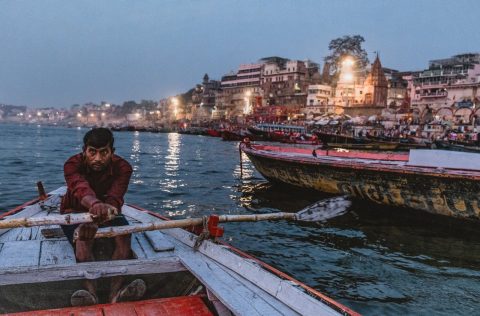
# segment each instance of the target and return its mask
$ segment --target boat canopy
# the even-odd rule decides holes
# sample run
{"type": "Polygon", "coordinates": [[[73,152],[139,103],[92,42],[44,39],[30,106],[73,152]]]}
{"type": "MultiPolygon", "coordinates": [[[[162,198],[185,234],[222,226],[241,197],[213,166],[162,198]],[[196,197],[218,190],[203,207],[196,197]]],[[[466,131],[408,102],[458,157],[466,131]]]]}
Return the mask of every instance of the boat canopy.
{"type": "Polygon", "coordinates": [[[290,132],[305,133],[305,127],[301,126],[292,125],[272,124],[263,123],[261,124],[257,124],[256,127],[261,130],[266,131],[275,131],[290,132]]]}

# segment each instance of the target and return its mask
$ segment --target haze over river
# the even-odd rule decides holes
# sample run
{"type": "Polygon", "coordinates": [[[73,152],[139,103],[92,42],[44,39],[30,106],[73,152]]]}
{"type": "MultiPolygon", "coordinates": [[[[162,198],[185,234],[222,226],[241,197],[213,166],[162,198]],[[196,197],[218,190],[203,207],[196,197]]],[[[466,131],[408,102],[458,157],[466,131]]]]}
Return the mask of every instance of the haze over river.
{"type": "MultiPolygon", "coordinates": [[[[480,303],[480,224],[427,215],[414,211],[355,202],[349,212],[322,224],[302,224],[286,222],[232,223],[224,224],[226,241],[287,273],[358,312],[369,315],[468,315],[477,314],[480,303]]],[[[243,179],[240,179],[238,142],[224,142],[218,138],[188,135],[123,132],[115,134],[116,153],[127,159],[135,169],[125,201],[173,218],[194,217],[212,213],[225,214],[265,213],[281,211],[295,212],[326,196],[320,194],[271,185],[255,170],[247,158],[243,157],[243,179]]],[[[88,129],[10,125],[0,124],[0,214],[37,196],[35,182],[42,180],[47,192],[64,185],[63,164],[66,159],[81,150],[83,136],[88,129]]]]}

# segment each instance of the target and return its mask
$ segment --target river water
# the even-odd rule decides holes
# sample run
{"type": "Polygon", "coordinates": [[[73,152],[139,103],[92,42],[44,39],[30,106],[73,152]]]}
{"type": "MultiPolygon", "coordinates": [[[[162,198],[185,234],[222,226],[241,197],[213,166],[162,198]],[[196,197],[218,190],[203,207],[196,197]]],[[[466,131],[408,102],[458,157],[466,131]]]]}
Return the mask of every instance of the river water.
{"type": "MultiPolygon", "coordinates": [[[[480,230],[477,224],[429,215],[414,211],[355,202],[349,212],[322,224],[302,224],[287,222],[225,223],[225,240],[357,311],[369,315],[476,315],[480,306],[480,230]]],[[[126,201],[174,218],[194,217],[212,213],[225,214],[265,213],[280,211],[295,212],[325,197],[321,194],[271,185],[255,170],[247,158],[243,157],[243,176],[241,180],[238,147],[238,142],[224,142],[217,138],[189,135],[122,132],[115,134],[116,153],[127,159],[134,169],[126,201]]],[[[80,151],[85,129],[0,124],[0,212],[6,211],[36,196],[36,181],[42,180],[48,192],[64,184],[62,166],[68,157],[80,151]]]]}

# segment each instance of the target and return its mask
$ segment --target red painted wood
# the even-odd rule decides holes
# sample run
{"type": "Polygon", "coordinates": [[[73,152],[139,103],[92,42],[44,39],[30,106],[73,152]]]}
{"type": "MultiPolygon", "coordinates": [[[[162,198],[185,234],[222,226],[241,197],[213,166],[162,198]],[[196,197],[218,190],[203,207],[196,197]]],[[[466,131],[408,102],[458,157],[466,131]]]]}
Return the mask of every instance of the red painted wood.
{"type": "MultiPolygon", "coordinates": [[[[402,153],[392,153],[370,152],[348,151],[341,151],[329,150],[315,149],[317,156],[324,156],[341,157],[350,158],[369,159],[376,160],[399,161],[409,161],[409,155],[402,153]]],[[[289,153],[302,154],[311,156],[313,149],[309,149],[293,147],[289,147],[262,145],[251,145],[251,148],[255,150],[261,150],[282,153],[289,153]]]]}
{"type": "Polygon", "coordinates": [[[31,205],[39,201],[40,200],[38,197],[21,205],[9,211],[2,214],[0,214],[0,219],[4,218],[4,217],[12,215],[22,210],[27,206],[31,205]]]}
{"type": "Polygon", "coordinates": [[[93,306],[85,307],[66,308],[8,314],[5,315],[26,316],[129,316],[133,315],[138,316],[154,316],[159,315],[166,316],[170,315],[181,316],[213,316],[213,314],[204,303],[200,296],[186,296],[182,297],[165,298],[131,302],[126,302],[114,304],[102,304],[93,306]]]}

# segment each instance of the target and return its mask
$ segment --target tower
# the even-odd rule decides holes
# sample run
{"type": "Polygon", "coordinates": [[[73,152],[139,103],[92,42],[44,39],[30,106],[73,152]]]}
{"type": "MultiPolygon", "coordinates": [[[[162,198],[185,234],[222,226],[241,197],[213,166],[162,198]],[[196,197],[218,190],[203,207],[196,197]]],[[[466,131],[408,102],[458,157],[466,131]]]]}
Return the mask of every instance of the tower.
{"type": "Polygon", "coordinates": [[[378,54],[377,54],[370,73],[367,77],[364,84],[365,88],[365,99],[364,103],[369,104],[386,107],[387,103],[388,82],[384,73],[382,67],[378,54]]]}

